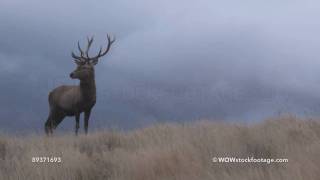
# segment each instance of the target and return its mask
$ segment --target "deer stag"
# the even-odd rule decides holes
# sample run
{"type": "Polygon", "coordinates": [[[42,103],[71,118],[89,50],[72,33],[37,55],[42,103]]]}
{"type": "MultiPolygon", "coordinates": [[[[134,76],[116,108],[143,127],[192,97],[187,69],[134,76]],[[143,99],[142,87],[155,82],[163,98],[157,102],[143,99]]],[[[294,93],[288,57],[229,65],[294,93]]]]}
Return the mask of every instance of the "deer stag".
{"type": "Polygon", "coordinates": [[[85,52],[81,48],[78,41],[78,49],[80,53],[80,56],[76,55],[72,52],[72,56],[77,67],[69,76],[73,79],[80,79],[80,85],[76,86],[70,86],[66,85],[60,86],[51,91],[48,98],[50,109],[49,116],[45,124],[45,131],[47,135],[52,134],[52,132],[66,116],[75,116],[76,123],[75,128],[75,134],[78,134],[80,114],[84,111],[84,127],[86,135],[88,131],[88,123],[91,111],[96,102],[96,97],[95,74],[94,67],[98,62],[99,58],[100,58],[108,53],[112,44],[115,42],[115,38],[111,39],[109,35],[107,35],[108,44],[106,49],[103,51],[101,47],[97,55],[93,57],[89,57],[89,50],[91,46],[94,39],[93,38],[88,38],[88,42],[85,52]]]}

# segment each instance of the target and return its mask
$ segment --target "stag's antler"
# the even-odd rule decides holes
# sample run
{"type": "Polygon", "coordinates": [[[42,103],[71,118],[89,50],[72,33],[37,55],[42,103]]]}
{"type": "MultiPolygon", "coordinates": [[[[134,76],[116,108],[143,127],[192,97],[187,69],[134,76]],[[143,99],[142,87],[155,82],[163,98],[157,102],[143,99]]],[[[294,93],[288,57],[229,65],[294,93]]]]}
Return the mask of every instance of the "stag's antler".
{"type": "Polygon", "coordinates": [[[115,38],[111,39],[111,37],[107,34],[108,45],[105,51],[102,51],[102,47],[100,47],[100,49],[97,55],[93,57],[89,57],[89,51],[94,39],[93,35],[90,39],[88,36],[87,41],[87,47],[85,51],[82,50],[80,46],[79,41],[78,42],[78,49],[80,53],[80,56],[75,55],[73,51],[71,55],[75,59],[76,63],[81,63],[93,61],[93,60],[97,61],[98,59],[99,58],[107,54],[110,49],[111,45],[115,42],[115,38]]]}
{"type": "Polygon", "coordinates": [[[111,37],[108,35],[107,34],[108,45],[105,51],[102,53],[102,48],[101,46],[98,54],[98,55],[92,58],[92,59],[96,59],[101,57],[107,54],[110,49],[111,45],[115,42],[115,38],[114,37],[111,41],[111,37]]]}

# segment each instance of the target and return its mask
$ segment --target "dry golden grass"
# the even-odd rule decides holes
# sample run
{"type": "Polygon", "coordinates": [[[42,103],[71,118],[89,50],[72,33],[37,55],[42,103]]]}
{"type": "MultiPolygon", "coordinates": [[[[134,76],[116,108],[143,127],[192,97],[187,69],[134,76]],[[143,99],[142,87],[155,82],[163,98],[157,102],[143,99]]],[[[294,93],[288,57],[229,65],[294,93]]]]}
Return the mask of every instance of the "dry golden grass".
{"type": "Polygon", "coordinates": [[[105,131],[92,133],[87,136],[60,135],[49,138],[39,135],[31,135],[27,137],[9,137],[4,135],[0,136],[0,180],[6,180],[32,180],[95,180],[102,179],[125,180],[213,180],[217,179],[236,180],[262,180],[266,179],[281,180],[319,179],[320,175],[320,122],[316,120],[301,120],[291,117],[283,117],[249,125],[203,121],[186,124],[162,124],[129,132],[105,131]],[[211,158],[221,156],[226,156],[266,158],[289,158],[289,163],[268,164],[258,163],[212,163],[211,158]],[[35,156],[57,156],[62,158],[62,163],[32,163],[31,158],[35,156]]]}

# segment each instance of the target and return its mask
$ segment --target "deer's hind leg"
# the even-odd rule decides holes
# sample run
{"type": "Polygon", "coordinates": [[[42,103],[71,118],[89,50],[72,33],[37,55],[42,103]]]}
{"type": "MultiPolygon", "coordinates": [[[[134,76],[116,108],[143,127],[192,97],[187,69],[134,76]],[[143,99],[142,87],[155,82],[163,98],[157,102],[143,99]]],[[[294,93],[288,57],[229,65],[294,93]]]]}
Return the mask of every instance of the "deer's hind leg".
{"type": "Polygon", "coordinates": [[[53,118],[54,120],[52,122],[52,128],[54,129],[58,128],[57,127],[62,121],[65,117],[66,116],[64,112],[58,111],[54,114],[53,118]]]}
{"type": "Polygon", "coordinates": [[[46,135],[52,134],[52,115],[51,110],[49,114],[49,115],[45,124],[45,131],[46,135]]]}
{"type": "Polygon", "coordinates": [[[62,121],[66,115],[63,112],[55,110],[51,110],[48,118],[45,124],[45,131],[47,135],[52,134],[54,129],[56,129],[56,128],[62,121]]]}

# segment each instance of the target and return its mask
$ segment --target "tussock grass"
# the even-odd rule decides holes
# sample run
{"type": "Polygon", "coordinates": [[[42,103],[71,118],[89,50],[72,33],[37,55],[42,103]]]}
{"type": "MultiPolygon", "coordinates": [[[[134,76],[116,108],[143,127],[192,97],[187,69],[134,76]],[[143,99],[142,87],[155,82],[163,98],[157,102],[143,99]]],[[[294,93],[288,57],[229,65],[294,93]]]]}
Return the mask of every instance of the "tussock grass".
{"type": "Polygon", "coordinates": [[[286,179],[291,180],[306,179],[311,180],[320,178],[320,121],[314,120],[302,120],[292,117],[281,117],[279,118],[266,120],[260,123],[250,124],[242,124],[202,121],[185,124],[160,124],[149,127],[128,132],[114,131],[107,131],[93,132],[87,136],[81,135],[77,138],[73,135],[59,135],[50,138],[40,135],[32,135],[25,137],[16,137],[0,136],[0,179],[7,180],[25,179],[58,180],[97,180],[101,179],[122,180],[208,180],[216,179],[261,180],[267,179],[280,180],[286,179]],[[213,163],[211,159],[222,156],[233,156],[241,158],[251,157],[260,158],[289,158],[289,163],[274,163],[270,164],[260,163],[213,163]],[[31,158],[35,156],[56,156],[62,159],[62,163],[32,163],[31,158]]]}

